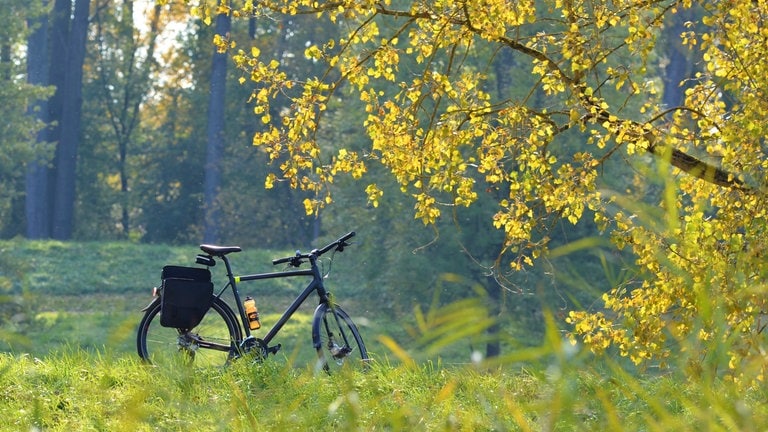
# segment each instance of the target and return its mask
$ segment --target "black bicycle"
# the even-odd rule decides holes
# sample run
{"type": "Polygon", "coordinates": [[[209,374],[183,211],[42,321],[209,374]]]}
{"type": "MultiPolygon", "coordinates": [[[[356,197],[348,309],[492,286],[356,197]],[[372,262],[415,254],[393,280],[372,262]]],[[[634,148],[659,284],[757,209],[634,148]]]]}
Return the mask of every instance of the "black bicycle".
{"type": "Polygon", "coordinates": [[[318,265],[319,258],[329,251],[342,252],[355,233],[351,232],[324,247],[305,254],[298,252],[293,256],[273,260],[273,265],[285,264],[296,269],[308,261],[311,268],[235,276],[227,255],[241,251],[241,247],[233,246],[200,245],[203,254],[197,255],[196,262],[207,267],[164,266],[162,273],[162,286],[153,289],[154,300],[143,310],[145,314],[139,325],[137,336],[137,346],[139,357],[154,364],[180,361],[203,365],[221,365],[247,355],[261,359],[278,352],[281,344],[271,345],[274,338],[303,303],[313,292],[317,293],[319,301],[312,320],[312,343],[318,355],[317,369],[329,372],[342,367],[363,368],[369,359],[362,337],[349,315],[338,305],[333,302],[323,283],[324,277],[318,265]],[[311,282],[291,304],[276,323],[263,338],[254,337],[250,332],[260,327],[258,313],[248,297],[243,301],[237,288],[240,282],[288,277],[312,277],[311,282]],[[229,281],[218,293],[214,293],[210,270],[218,260],[224,263],[229,281]],[[222,297],[227,288],[231,289],[237,309],[237,314],[222,297]]]}

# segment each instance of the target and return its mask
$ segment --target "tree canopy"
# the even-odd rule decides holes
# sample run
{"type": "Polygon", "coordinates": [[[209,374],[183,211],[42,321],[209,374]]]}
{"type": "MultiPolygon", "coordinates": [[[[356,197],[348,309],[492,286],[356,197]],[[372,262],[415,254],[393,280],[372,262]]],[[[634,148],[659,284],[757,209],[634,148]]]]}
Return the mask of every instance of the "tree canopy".
{"type": "Polygon", "coordinates": [[[731,370],[743,372],[748,364],[760,379],[766,368],[762,338],[766,306],[759,258],[766,246],[764,189],[766,118],[767,1],[722,1],[694,4],[688,0],[629,1],[506,0],[368,1],[246,0],[242,2],[194,3],[192,12],[207,22],[215,12],[242,18],[278,21],[301,15],[311,16],[331,29],[308,39],[302,56],[317,74],[299,76],[282,68],[285,60],[231,37],[215,37],[216,47],[229,52],[241,72],[240,83],[250,89],[252,109],[263,126],[252,138],[278,168],[265,177],[267,187],[282,181],[314,194],[304,202],[308,215],[333,202],[332,186],[342,173],[361,180],[370,205],[375,207],[386,198],[380,183],[364,181],[373,164],[385,167],[402,192],[412,197],[414,217],[432,225],[453,208],[471,206],[487,191],[500,191],[496,209],[487,225],[504,233],[495,272],[523,268],[549,249],[548,227],[562,220],[575,224],[587,215],[620,246],[631,248],[641,272],[604,296],[605,311],[570,313],[575,335],[597,352],[613,346],[637,363],[663,361],[671,355],[670,340],[693,339],[703,346],[707,359],[717,355],[706,349],[712,341],[730,341],[725,353],[731,370]],[[693,10],[701,22],[684,21],[684,31],[673,36],[698,62],[698,72],[679,84],[686,89],[681,106],[663,106],[658,69],[667,60],[655,44],[662,29],[680,14],[693,10]],[[353,109],[365,112],[358,126],[367,133],[367,142],[328,151],[317,137],[333,124],[330,113],[353,109]],[[639,182],[619,191],[604,177],[610,161],[625,161],[645,183],[657,182],[664,191],[659,197],[645,196],[639,182]],[[517,90],[505,94],[489,89],[489,83],[514,79],[517,90]],[[725,299],[725,309],[714,309],[709,302],[711,298],[725,299]]]}

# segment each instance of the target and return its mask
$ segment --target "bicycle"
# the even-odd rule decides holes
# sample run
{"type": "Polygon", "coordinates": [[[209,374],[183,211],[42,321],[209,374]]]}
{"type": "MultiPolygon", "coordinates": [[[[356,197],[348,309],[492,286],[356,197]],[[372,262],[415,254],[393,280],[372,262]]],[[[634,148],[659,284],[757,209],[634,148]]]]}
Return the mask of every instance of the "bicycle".
{"type": "Polygon", "coordinates": [[[335,303],[323,283],[324,277],[318,265],[319,258],[329,251],[342,252],[356,233],[350,232],[322,248],[303,254],[297,251],[295,255],[273,260],[273,265],[287,264],[288,268],[298,268],[307,261],[311,268],[298,270],[288,269],[273,272],[243,275],[234,275],[228,255],[243,250],[237,246],[199,245],[204,254],[196,255],[196,263],[207,267],[164,266],[161,287],[153,289],[154,300],[142,310],[144,314],[137,331],[137,351],[142,359],[153,364],[162,363],[168,359],[206,365],[222,365],[251,353],[259,360],[278,353],[282,344],[272,345],[272,341],[299,308],[313,292],[317,294],[319,302],[312,319],[312,342],[318,356],[317,368],[329,372],[342,367],[364,368],[369,359],[364,343],[357,327],[347,313],[335,303]],[[251,333],[254,317],[258,323],[258,315],[249,317],[239,293],[238,284],[242,282],[280,278],[307,277],[313,278],[263,338],[257,338],[251,333]],[[214,293],[209,268],[215,266],[217,260],[223,262],[227,273],[228,282],[218,293],[214,293]],[[227,288],[231,290],[237,309],[237,314],[222,297],[227,288]]]}

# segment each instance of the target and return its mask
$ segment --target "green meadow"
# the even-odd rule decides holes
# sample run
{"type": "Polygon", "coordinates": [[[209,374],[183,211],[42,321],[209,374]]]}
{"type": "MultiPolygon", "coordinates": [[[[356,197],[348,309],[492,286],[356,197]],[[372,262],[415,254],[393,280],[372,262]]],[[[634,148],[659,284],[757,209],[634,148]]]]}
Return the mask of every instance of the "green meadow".
{"type": "MultiPolygon", "coordinates": [[[[279,338],[285,349],[263,362],[244,359],[215,369],[183,365],[170,371],[141,363],[135,352],[135,331],[143,306],[151,300],[150,287],[158,283],[160,262],[190,263],[195,253],[188,248],[122,243],[75,243],[0,241],[0,283],[3,291],[0,366],[0,431],[180,431],[305,430],[570,431],[593,430],[670,431],[761,431],[768,422],[768,391],[763,385],[737,385],[717,374],[691,376],[681,366],[662,371],[634,369],[611,355],[599,357],[566,341],[550,316],[543,340],[518,349],[506,348],[498,359],[484,359],[466,352],[467,341],[483,338],[483,327],[475,326],[483,303],[469,299],[428,310],[393,315],[390,311],[378,309],[353,289],[340,288],[339,300],[358,323],[374,360],[368,370],[330,376],[313,371],[309,319],[314,304],[307,305],[279,338]],[[143,269],[158,268],[154,274],[143,269]]],[[[294,296],[297,288],[289,283],[256,290],[267,329],[294,296]]],[[[242,263],[264,263],[262,271],[277,254],[270,251],[244,252],[242,263]]],[[[352,282],[364,275],[351,275],[352,282]]]]}

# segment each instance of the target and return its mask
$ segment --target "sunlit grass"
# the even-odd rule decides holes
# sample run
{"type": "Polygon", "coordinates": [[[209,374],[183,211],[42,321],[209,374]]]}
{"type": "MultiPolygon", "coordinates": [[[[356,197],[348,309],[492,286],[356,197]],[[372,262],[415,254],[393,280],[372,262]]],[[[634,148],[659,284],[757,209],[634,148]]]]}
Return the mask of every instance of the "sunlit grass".
{"type": "MultiPolygon", "coordinates": [[[[433,301],[429,307],[415,306],[411,316],[347,309],[360,327],[374,360],[369,370],[330,376],[313,370],[315,355],[311,345],[310,322],[314,304],[307,304],[286,326],[274,342],[284,345],[279,354],[257,364],[244,357],[227,367],[200,367],[181,365],[165,369],[142,364],[135,352],[135,331],[144,305],[150,300],[147,286],[121,293],[113,287],[97,294],[68,289],[56,294],[54,286],[45,286],[27,295],[18,326],[5,323],[0,332],[4,354],[0,354],[0,431],[60,431],[101,430],[119,431],[260,430],[369,430],[672,431],[761,431],[768,422],[768,391],[765,386],[739,387],[716,374],[700,375],[688,374],[683,355],[662,372],[636,370],[610,355],[598,358],[579,345],[572,345],[546,310],[544,337],[541,342],[504,350],[501,357],[487,359],[478,350],[489,340],[486,304],[482,294],[457,302],[433,301]]],[[[264,337],[295,294],[293,287],[269,286],[248,291],[258,295],[263,327],[255,336],[264,337]]],[[[70,269],[62,272],[70,283],[94,283],[94,278],[70,269]]],[[[497,336],[506,347],[515,346],[511,333],[497,336]]]]}
{"type": "Polygon", "coordinates": [[[449,367],[429,362],[414,366],[374,362],[370,370],[332,376],[313,373],[310,368],[294,368],[280,362],[237,362],[228,367],[208,368],[184,367],[161,369],[141,364],[135,357],[65,349],[45,357],[0,355],[0,385],[4,389],[0,411],[3,421],[2,430],[131,430],[331,430],[658,430],[662,431],[717,430],[760,431],[768,420],[767,391],[757,387],[741,393],[726,382],[700,383],[669,376],[637,378],[605,362],[598,368],[576,359],[572,365],[552,363],[543,370],[497,366],[491,370],[475,367],[449,367]]]}
{"type": "MultiPolygon", "coordinates": [[[[657,430],[661,431],[716,430],[759,431],[768,421],[768,392],[761,387],[743,389],[717,378],[697,379],[674,371],[657,375],[629,370],[607,357],[598,358],[580,347],[569,344],[551,324],[541,345],[507,353],[497,359],[481,359],[463,364],[440,361],[439,352],[451,353],[457,341],[437,323],[471,324],[473,315],[457,311],[477,311],[478,303],[466,302],[425,311],[408,332],[388,337],[392,345],[375,345],[375,340],[385,338],[382,327],[366,327],[366,339],[376,346],[370,370],[331,376],[313,371],[308,312],[302,313],[285,328],[283,352],[258,364],[243,358],[226,367],[188,367],[160,368],[141,364],[133,350],[137,313],[115,315],[93,312],[46,314],[49,337],[30,335],[36,346],[50,350],[36,354],[0,354],[0,385],[4,390],[0,406],[1,430],[131,430],[321,430],[571,430],[657,430]],[[54,341],[57,335],[69,335],[70,339],[54,341]],[[390,347],[403,349],[400,358],[390,347]],[[415,337],[415,342],[406,345],[407,337],[415,337]]],[[[263,335],[280,314],[265,313],[263,335]]]]}

